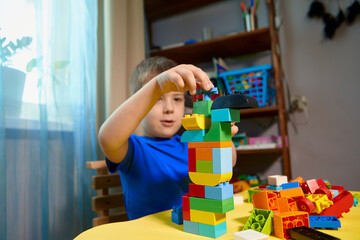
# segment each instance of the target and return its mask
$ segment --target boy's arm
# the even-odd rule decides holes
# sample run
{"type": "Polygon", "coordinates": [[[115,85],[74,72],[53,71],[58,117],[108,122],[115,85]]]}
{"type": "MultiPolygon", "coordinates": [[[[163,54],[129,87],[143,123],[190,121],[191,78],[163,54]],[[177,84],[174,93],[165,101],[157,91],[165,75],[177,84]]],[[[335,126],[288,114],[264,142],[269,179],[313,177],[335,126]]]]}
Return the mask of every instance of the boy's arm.
{"type": "Polygon", "coordinates": [[[192,65],[179,65],[160,74],[153,78],[136,93],[119,106],[104,123],[99,130],[99,143],[104,153],[108,159],[115,163],[120,163],[126,156],[128,148],[128,139],[142,120],[163,94],[173,91],[178,91],[180,92],[189,91],[192,95],[196,93],[196,89],[200,87],[207,91],[214,87],[207,75],[207,74],[200,69],[192,65]]]}
{"type": "MultiPolygon", "coordinates": [[[[232,140],[232,166],[234,167],[236,165],[237,159],[237,155],[234,143],[233,142],[232,140]]],[[[232,138],[238,131],[238,127],[234,124],[236,123],[232,123],[231,126],[231,134],[232,138]]]]}

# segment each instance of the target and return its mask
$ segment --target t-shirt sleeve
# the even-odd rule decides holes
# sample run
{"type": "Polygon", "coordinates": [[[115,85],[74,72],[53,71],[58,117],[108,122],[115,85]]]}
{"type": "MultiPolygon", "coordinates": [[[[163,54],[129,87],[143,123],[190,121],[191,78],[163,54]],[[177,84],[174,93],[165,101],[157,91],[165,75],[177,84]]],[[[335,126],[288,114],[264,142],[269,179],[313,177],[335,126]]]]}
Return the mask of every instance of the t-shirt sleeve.
{"type": "Polygon", "coordinates": [[[123,161],[119,163],[115,163],[111,162],[108,158],[105,158],[108,170],[110,171],[108,172],[114,173],[120,170],[123,171],[128,171],[128,170],[130,167],[132,162],[134,150],[134,145],[132,137],[133,136],[132,134],[128,141],[128,145],[129,144],[127,153],[123,161]]]}

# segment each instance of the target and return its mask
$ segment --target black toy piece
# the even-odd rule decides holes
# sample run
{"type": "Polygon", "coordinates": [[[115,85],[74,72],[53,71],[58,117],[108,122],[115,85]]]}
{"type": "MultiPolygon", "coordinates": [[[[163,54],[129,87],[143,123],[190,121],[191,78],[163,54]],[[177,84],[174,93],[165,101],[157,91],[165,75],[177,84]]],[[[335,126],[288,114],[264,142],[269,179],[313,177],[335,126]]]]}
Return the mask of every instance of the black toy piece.
{"type": "Polygon", "coordinates": [[[311,3],[307,16],[308,14],[308,17],[312,18],[317,17],[322,17],[325,12],[325,11],[324,7],[322,3],[316,0],[311,3]]]}
{"type": "Polygon", "coordinates": [[[299,227],[293,228],[290,229],[287,229],[289,236],[290,234],[291,239],[298,240],[339,240],[341,239],[332,236],[313,229],[303,226],[299,227]]]}
{"type": "Polygon", "coordinates": [[[253,98],[245,95],[239,92],[233,92],[232,94],[218,97],[213,101],[212,105],[211,110],[220,109],[226,108],[239,109],[253,108],[258,107],[258,102],[253,98]]]}
{"type": "Polygon", "coordinates": [[[348,24],[351,25],[354,21],[357,15],[360,15],[360,3],[358,1],[354,1],[354,3],[347,8],[347,19],[346,19],[348,24]]]}

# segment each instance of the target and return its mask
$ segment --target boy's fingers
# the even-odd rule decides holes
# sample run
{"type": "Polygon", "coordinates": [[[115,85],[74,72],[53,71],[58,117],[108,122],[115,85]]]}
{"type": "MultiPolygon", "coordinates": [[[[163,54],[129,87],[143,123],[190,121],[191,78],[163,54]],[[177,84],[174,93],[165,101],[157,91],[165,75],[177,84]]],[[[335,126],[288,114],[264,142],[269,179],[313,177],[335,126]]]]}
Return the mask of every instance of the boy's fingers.
{"type": "Polygon", "coordinates": [[[192,96],[193,95],[196,94],[196,82],[195,77],[193,73],[189,68],[184,67],[182,68],[178,68],[176,71],[182,78],[185,85],[184,86],[185,89],[183,90],[188,90],[192,96]]]}
{"type": "Polygon", "coordinates": [[[188,65],[189,69],[191,69],[191,70],[195,76],[195,77],[200,83],[202,88],[207,91],[211,90],[214,86],[210,80],[208,76],[204,71],[199,68],[194,66],[195,65],[188,65]]]}

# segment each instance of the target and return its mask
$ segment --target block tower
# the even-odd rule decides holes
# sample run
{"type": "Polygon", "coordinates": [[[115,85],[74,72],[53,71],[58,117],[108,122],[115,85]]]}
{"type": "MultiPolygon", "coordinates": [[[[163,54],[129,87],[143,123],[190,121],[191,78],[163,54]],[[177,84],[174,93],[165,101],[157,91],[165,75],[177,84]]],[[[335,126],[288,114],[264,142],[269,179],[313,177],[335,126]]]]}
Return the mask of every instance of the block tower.
{"type": "Polygon", "coordinates": [[[240,109],[252,107],[257,107],[257,103],[254,99],[241,94],[236,93],[231,95],[219,96],[216,89],[209,92],[194,96],[193,110],[193,114],[185,116],[182,120],[182,124],[186,130],[181,137],[181,142],[188,142],[188,153],[189,175],[192,182],[189,186],[189,192],[182,198],[183,210],[183,217],[184,231],[195,234],[215,238],[227,233],[226,222],[226,213],[234,209],[233,188],[229,182],[232,177],[232,154],[231,131],[231,122],[240,122],[240,109]]]}

